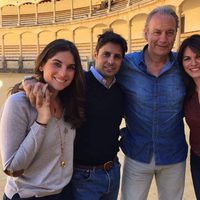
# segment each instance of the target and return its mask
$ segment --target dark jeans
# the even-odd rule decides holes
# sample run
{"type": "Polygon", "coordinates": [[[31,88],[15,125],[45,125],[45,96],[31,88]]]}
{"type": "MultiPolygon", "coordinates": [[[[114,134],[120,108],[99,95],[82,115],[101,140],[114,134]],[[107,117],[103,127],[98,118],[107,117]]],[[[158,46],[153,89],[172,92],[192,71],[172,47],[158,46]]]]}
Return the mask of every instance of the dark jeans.
{"type": "Polygon", "coordinates": [[[37,197],[39,198],[35,197],[25,198],[20,198],[19,194],[17,193],[11,198],[13,199],[9,199],[4,193],[3,200],[73,200],[71,194],[71,184],[68,184],[63,190],[60,194],[58,194],[42,197],[37,197]]]}
{"type": "Polygon", "coordinates": [[[191,171],[193,183],[196,196],[197,200],[200,200],[200,157],[195,154],[195,153],[191,151],[190,163],[191,167],[191,171]]]}
{"type": "Polygon", "coordinates": [[[111,169],[107,171],[102,169],[89,169],[91,170],[86,169],[74,168],[74,170],[71,182],[72,186],[73,198],[75,200],[95,200],[99,199],[104,200],[117,200],[120,178],[120,165],[118,161],[116,161],[111,169]]]}

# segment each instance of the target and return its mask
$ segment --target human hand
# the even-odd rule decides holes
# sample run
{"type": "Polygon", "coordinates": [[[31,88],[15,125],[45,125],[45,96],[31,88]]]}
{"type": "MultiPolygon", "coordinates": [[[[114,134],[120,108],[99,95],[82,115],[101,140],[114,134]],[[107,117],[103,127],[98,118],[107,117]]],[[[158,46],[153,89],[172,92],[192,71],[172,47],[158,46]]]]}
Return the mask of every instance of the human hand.
{"type": "MultiPolygon", "coordinates": [[[[36,79],[28,79],[30,80],[25,80],[23,84],[23,87],[27,97],[29,100],[32,106],[36,107],[36,97],[38,92],[44,85],[44,83],[39,82],[38,83],[36,79]]],[[[42,98],[38,98],[37,100],[37,104],[40,105],[42,105],[42,98]]]]}
{"type": "Polygon", "coordinates": [[[50,106],[50,93],[47,87],[48,87],[48,84],[46,84],[42,86],[44,87],[37,87],[34,92],[33,90],[33,94],[35,97],[35,106],[38,113],[37,120],[39,123],[43,124],[47,124],[49,119],[50,119],[51,115],[50,106]]]}

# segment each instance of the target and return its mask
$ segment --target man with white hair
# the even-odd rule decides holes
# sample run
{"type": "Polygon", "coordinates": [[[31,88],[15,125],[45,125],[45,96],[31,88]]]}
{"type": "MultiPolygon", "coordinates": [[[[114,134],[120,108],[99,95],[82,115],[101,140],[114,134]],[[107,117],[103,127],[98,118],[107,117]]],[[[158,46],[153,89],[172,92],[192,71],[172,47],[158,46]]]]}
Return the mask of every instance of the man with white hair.
{"type": "Polygon", "coordinates": [[[187,155],[187,146],[184,133],[183,114],[183,104],[185,93],[185,88],[181,77],[181,73],[178,65],[175,53],[171,52],[175,41],[178,25],[178,18],[175,12],[169,6],[163,6],[155,9],[148,15],[144,31],[145,37],[148,43],[142,51],[131,53],[126,55],[119,73],[118,80],[125,94],[125,113],[126,127],[121,142],[121,147],[125,155],[125,162],[122,180],[122,200],[146,200],[152,180],[153,176],[155,176],[158,192],[159,199],[166,200],[178,200],[182,199],[184,189],[185,171],[185,162],[187,155]]]}

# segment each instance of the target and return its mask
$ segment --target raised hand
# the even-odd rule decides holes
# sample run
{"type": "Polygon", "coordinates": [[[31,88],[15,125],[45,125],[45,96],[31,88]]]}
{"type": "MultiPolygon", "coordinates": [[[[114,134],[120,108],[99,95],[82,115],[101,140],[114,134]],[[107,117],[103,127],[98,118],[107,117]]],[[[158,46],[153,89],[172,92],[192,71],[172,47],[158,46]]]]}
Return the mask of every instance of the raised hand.
{"type": "Polygon", "coordinates": [[[37,86],[35,87],[32,93],[35,98],[35,107],[38,113],[37,121],[40,123],[45,124],[47,124],[49,119],[50,119],[51,115],[50,106],[50,93],[48,89],[48,84],[46,84],[41,87],[37,86]]]}

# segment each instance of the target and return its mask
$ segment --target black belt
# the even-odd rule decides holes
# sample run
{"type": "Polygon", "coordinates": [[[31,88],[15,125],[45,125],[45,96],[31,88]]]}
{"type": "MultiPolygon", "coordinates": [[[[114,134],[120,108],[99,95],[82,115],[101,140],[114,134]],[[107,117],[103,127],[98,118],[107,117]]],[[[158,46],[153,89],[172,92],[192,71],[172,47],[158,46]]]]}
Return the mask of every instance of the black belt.
{"type": "Polygon", "coordinates": [[[112,160],[108,161],[103,164],[97,165],[84,165],[74,164],[75,169],[76,168],[89,170],[96,169],[100,169],[108,171],[113,167],[114,163],[118,160],[117,156],[112,160]]]}

